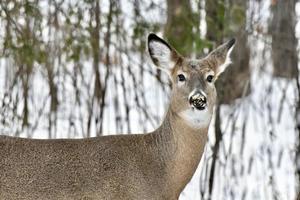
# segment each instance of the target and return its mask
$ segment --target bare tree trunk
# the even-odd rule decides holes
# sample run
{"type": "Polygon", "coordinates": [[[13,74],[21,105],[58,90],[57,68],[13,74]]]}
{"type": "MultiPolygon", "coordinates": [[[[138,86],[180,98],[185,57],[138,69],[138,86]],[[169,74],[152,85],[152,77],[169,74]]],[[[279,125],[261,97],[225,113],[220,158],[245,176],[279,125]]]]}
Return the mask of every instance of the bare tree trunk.
{"type": "Polygon", "coordinates": [[[52,127],[53,129],[53,125],[56,126],[57,114],[59,102],[58,99],[58,90],[56,85],[54,82],[54,78],[55,76],[53,68],[54,68],[52,63],[51,61],[47,61],[45,65],[47,73],[48,82],[49,90],[49,94],[51,98],[50,103],[50,108],[49,123],[49,134],[48,132],[49,138],[50,138],[54,137],[52,127]]]}
{"type": "Polygon", "coordinates": [[[220,110],[220,105],[217,105],[216,111],[215,128],[215,143],[213,147],[213,153],[212,157],[211,168],[209,176],[209,189],[208,187],[209,196],[211,197],[213,189],[214,180],[215,176],[214,178],[216,167],[216,162],[218,158],[218,153],[220,148],[220,144],[222,140],[222,133],[220,125],[221,125],[220,110]]]}
{"type": "MultiPolygon", "coordinates": [[[[100,104],[103,95],[102,92],[103,88],[102,86],[99,68],[100,56],[100,5],[99,0],[97,0],[94,5],[92,2],[93,6],[91,12],[93,13],[96,24],[96,25],[91,32],[91,41],[93,60],[93,67],[95,75],[94,89],[94,93],[92,98],[92,103],[89,109],[88,123],[87,126],[87,137],[90,137],[92,118],[93,114],[94,106],[100,104]]],[[[96,124],[100,122],[97,116],[96,119],[96,124]]]]}
{"type": "Polygon", "coordinates": [[[105,103],[106,94],[108,87],[107,82],[108,84],[108,79],[111,72],[110,66],[111,67],[110,55],[111,35],[111,28],[114,12],[116,10],[113,10],[117,7],[118,1],[119,0],[110,0],[109,13],[107,17],[107,25],[106,23],[107,32],[105,36],[105,41],[104,41],[106,49],[105,61],[106,65],[106,73],[104,79],[104,85],[102,89],[102,95],[100,107],[99,120],[99,125],[97,128],[97,135],[102,134],[103,126],[104,115],[105,103]]]}
{"type": "Polygon", "coordinates": [[[29,86],[30,82],[31,70],[32,67],[27,65],[28,64],[25,64],[20,67],[25,68],[21,77],[22,77],[23,92],[24,104],[23,113],[23,117],[22,128],[30,126],[29,125],[29,106],[28,108],[29,91],[30,87],[29,86]]]}
{"type": "MultiPolygon", "coordinates": [[[[206,19],[207,29],[206,38],[210,41],[216,44],[221,44],[224,36],[225,10],[225,1],[223,0],[206,0],[205,3],[206,19]]],[[[215,47],[211,46],[210,49],[211,50],[215,47]]]]}
{"type": "MultiPolygon", "coordinates": [[[[22,74],[21,76],[23,87],[24,106],[23,113],[23,119],[22,128],[31,126],[30,125],[29,120],[29,103],[28,101],[30,97],[29,98],[30,82],[31,78],[33,69],[33,55],[32,57],[33,51],[32,46],[34,46],[34,41],[35,39],[34,32],[32,32],[30,25],[31,20],[32,20],[30,16],[26,10],[25,11],[26,15],[25,16],[26,25],[23,29],[24,38],[25,42],[24,46],[26,47],[27,44],[27,49],[23,48],[24,57],[20,58],[20,64],[22,68],[22,74]]],[[[25,2],[26,6],[28,3],[26,0],[25,2]]]]}
{"type": "Polygon", "coordinates": [[[272,20],[270,26],[270,32],[272,36],[272,57],[274,69],[273,74],[277,77],[292,78],[298,76],[297,71],[297,63],[298,61],[296,49],[297,47],[297,40],[295,34],[296,16],[295,9],[295,5],[297,0],[275,0],[277,1],[272,1],[271,8],[273,15],[272,20]]]}
{"type": "Polygon", "coordinates": [[[186,56],[190,54],[193,50],[193,42],[197,40],[196,37],[200,38],[200,35],[196,36],[193,31],[199,24],[199,19],[196,14],[193,13],[191,6],[190,1],[174,0],[167,0],[167,23],[165,27],[165,31],[164,33],[166,38],[182,55],[186,56]]]}

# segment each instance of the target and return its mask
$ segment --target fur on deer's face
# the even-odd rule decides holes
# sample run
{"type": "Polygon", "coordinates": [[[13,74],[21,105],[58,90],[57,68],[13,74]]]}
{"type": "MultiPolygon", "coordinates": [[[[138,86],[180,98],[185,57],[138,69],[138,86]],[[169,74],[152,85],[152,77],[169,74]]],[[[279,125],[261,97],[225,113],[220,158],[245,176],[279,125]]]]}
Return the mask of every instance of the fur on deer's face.
{"type": "Polygon", "coordinates": [[[233,39],[226,43],[220,46],[203,59],[195,60],[182,57],[177,51],[166,42],[154,34],[150,34],[148,37],[148,47],[151,58],[155,65],[170,75],[172,82],[172,88],[171,109],[181,117],[193,128],[201,128],[206,127],[209,125],[212,115],[214,106],[216,102],[216,90],[214,84],[215,81],[219,76],[231,62],[229,56],[234,46],[235,40],[233,39]]]}

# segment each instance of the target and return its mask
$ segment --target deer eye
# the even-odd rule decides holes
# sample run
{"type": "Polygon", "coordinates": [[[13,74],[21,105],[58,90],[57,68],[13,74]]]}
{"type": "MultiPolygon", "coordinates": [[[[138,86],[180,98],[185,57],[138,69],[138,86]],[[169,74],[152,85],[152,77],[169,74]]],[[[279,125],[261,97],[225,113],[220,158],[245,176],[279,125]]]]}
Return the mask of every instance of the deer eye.
{"type": "Polygon", "coordinates": [[[214,77],[213,75],[208,75],[207,77],[207,81],[209,82],[213,82],[212,81],[214,77]]]}
{"type": "Polygon", "coordinates": [[[179,74],[178,76],[178,80],[182,82],[186,80],[185,76],[183,74],[179,74]]]}

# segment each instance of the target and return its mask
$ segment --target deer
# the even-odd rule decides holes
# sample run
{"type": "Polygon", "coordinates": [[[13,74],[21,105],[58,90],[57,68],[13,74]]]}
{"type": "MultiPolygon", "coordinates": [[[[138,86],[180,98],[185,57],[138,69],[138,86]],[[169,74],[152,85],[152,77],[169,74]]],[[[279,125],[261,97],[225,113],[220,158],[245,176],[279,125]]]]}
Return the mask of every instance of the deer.
{"type": "Polygon", "coordinates": [[[105,200],[174,200],[179,198],[180,194],[192,177],[201,159],[208,136],[208,130],[212,117],[217,96],[214,84],[219,76],[231,62],[230,55],[235,43],[234,38],[221,45],[201,59],[194,59],[183,57],[167,42],[152,32],[148,37],[148,50],[152,61],[159,68],[167,72],[171,80],[172,87],[169,105],[164,118],[158,128],[151,132],[142,134],[103,136],[79,139],[38,139],[20,138],[0,135],[0,200],[34,200],[38,199],[43,200],[53,199],[58,200],[88,200],[92,199],[105,200]]]}

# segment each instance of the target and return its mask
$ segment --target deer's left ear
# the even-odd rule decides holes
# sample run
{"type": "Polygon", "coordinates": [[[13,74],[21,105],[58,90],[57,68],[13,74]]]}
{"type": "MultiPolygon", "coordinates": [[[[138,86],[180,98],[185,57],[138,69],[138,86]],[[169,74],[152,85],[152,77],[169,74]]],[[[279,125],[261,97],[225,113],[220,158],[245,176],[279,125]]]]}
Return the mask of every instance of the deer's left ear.
{"type": "Polygon", "coordinates": [[[235,40],[234,38],[221,45],[210,53],[207,57],[208,60],[212,63],[213,63],[213,66],[216,77],[218,77],[227,67],[227,66],[231,64],[231,62],[230,55],[235,45],[235,40]]]}
{"type": "Polygon", "coordinates": [[[161,69],[165,71],[169,74],[171,74],[171,72],[174,68],[176,63],[181,56],[177,52],[174,48],[165,41],[156,35],[152,33],[148,35],[148,48],[150,56],[154,64],[161,69]]]}

